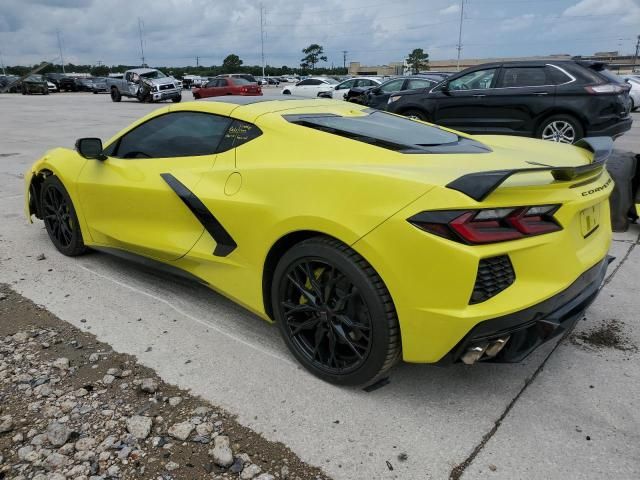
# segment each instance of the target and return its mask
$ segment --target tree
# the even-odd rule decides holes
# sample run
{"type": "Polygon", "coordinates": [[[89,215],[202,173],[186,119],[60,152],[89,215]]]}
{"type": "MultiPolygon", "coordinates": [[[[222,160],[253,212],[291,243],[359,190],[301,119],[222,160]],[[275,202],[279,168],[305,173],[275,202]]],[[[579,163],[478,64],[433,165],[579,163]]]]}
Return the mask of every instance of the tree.
{"type": "Polygon", "coordinates": [[[93,76],[100,77],[104,77],[108,76],[109,72],[109,68],[108,67],[104,65],[100,65],[95,67],[91,69],[91,73],[93,76]]]}
{"type": "Polygon", "coordinates": [[[409,55],[406,61],[410,68],[413,74],[417,74],[422,69],[429,69],[429,57],[428,53],[424,53],[423,49],[418,48],[413,50],[409,55]]]}
{"type": "Polygon", "coordinates": [[[313,44],[302,50],[305,55],[300,64],[301,68],[305,69],[309,68],[312,70],[314,70],[316,64],[320,61],[327,61],[327,58],[324,54],[323,47],[317,44],[313,44]]]}
{"type": "Polygon", "coordinates": [[[237,55],[233,54],[229,54],[223,61],[222,68],[225,73],[232,73],[238,70],[242,66],[243,62],[237,55]]]}

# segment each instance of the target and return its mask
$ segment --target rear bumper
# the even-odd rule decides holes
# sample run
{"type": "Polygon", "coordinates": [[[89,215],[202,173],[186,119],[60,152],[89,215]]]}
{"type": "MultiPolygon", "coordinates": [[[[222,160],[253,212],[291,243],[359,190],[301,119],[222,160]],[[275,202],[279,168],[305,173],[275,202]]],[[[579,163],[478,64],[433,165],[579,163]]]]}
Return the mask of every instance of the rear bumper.
{"type": "Polygon", "coordinates": [[[521,361],[542,344],[572,329],[584,311],[599,294],[609,264],[614,258],[608,256],[581,275],[577,280],[566,289],[547,300],[515,313],[484,321],[475,326],[458,344],[436,364],[445,365],[460,361],[462,356],[469,348],[509,336],[506,346],[493,358],[481,358],[480,361],[512,363],[521,361]]]}
{"type": "Polygon", "coordinates": [[[621,136],[631,128],[633,121],[631,116],[628,117],[610,125],[606,127],[602,128],[587,128],[587,131],[585,133],[585,137],[592,136],[608,136],[614,138],[621,136]]]}

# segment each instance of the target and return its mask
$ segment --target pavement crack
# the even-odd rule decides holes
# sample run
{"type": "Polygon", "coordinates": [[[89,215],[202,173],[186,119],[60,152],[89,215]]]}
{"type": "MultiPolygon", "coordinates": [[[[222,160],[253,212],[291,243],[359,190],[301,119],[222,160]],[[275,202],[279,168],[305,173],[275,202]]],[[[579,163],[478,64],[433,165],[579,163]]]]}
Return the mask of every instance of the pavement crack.
{"type": "MultiPolygon", "coordinates": [[[[459,480],[488,442],[496,433],[504,420],[520,398],[541,372],[549,359],[566,338],[572,333],[573,329],[569,329],[561,338],[551,350],[531,376],[525,381],[524,385],[503,411],[490,430],[483,436],[481,440],[463,462],[455,466],[451,471],[449,476],[449,480],[459,480]]],[[[620,262],[603,283],[603,286],[611,282],[613,278],[630,256],[631,253],[640,242],[640,233],[626,253],[620,262]]]]}
{"type": "Polygon", "coordinates": [[[627,251],[621,260],[608,277],[604,280],[604,285],[608,285],[613,279],[616,274],[620,269],[626,262],[635,248],[640,242],[640,233],[627,251]]]}

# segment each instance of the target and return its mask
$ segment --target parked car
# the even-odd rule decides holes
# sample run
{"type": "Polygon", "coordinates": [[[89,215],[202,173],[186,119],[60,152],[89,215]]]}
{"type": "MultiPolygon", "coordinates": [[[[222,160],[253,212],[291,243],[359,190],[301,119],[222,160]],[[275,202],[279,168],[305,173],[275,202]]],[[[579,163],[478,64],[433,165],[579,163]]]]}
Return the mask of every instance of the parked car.
{"type": "Polygon", "coordinates": [[[293,85],[288,85],[283,88],[282,93],[286,95],[290,94],[307,97],[318,97],[321,92],[331,92],[338,83],[337,81],[329,77],[312,77],[300,81],[293,85]]]}
{"type": "Polygon", "coordinates": [[[0,91],[6,89],[10,93],[16,93],[19,91],[20,87],[19,83],[20,77],[13,75],[0,75],[0,91]]]}
{"type": "Polygon", "coordinates": [[[91,90],[94,94],[103,93],[108,93],[107,80],[105,77],[95,77],[92,79],[91,86],[91,90]]]}
{"type": "Polygon", "coordinates": [[[334,86],[332,90],[326,92],[322,92],[317,96],[328,98],[332,98],[342,100],[347,100],[347,94],[351,88],[372,88],[380,85],[382,82],[381,78],[377,77],[354,77],[343,81],[334,86]]]}
{"type": "Polygon", "coordinates": [[[154,101],[171,100],[175,103],[180,102],[182,97],[180,84],[172,77],[166,75],[159,70],[148,68],[139,68],[126,71],[123,78],[107,78],[106,82],[113,102],[120,102],[123,96],[127,97],[136,98],[140,101],[154,101]]]}
{"type": "Polygon", "coordinates": [[[91,92],[93,88],[93,79],[90,77],[77,77],[79,78],[75,78],[76,88],[74,91],[89,92],[91,92]]]}
{"type": "Polygon", "coordinates": [[[49,93],[54,93],[58,91],[57,85],[52,82],[47,80],[48,89],[49,93]]]}
{"type": "Polygon", "coordinates": [[[274,77],[266,77],[266,82],[267,80],[268,85],[273,85],[277,86],[280,84],[280,80],[278,78],[274,77]]]}
{"type": "Polygon", "coordinates": [[[31,74],[24,79],[20,82],[21,86],[21,93],[24,95],[36,93],[47,95],[49,94],[49,89],[47,81],[44,79],[43,75],[37,74],[31,74]]]}
{"type": "MultiPolygon", "coordinates": [[[[542,344],[570,332],[599,293],[611,259],[608,255],[611,237],[608,200],[614,184],[604,165],[614,145],[610,138],[583,139],[576,147],[505,136],[473,137],[389,113],[339,101],[223,97],[217,101],[193,102],[186,109],[161,108],[124,129],[104,146],[98,137],[77,139],[75,150],[60,147],[47,151],[24,173],[26,214],[41,219],[52,244],[63,256],[79,256],[94,246],[175,271],[179,269],[276,325],[293,356],[314,375],[338,385],[366,385],[384,377],[396,362],[435,363],[519,362],[542,344]]],[[[40,225],[31,235],[41,241],[40,225]]]]}
{"type": "Polygon", "coordinates": [[[46,80],[49,82],[53,83],[56,87],[59,92],[61,90],[60,85],[60,80],[66,76],[66,75],[62,73],[51,72],[49,73],[44,74],[46,80]]]}
{"type": "Polygon", "coordinates": [[[60,91],[64,91],[68,92],[73,91],[78,91],[78,85],[75,78],[65,76],[58,79],[58,87],[60,91]]]}
{"type": "Polygon", "coordinates": [[[640,108],[640,75],[625,75],[627,76],[622,76],[623,80],[630,85],[630,89],[629,94],[631,101],[631,110],[634,111],[640,108]]]}
{"type": "Polygon", "coordinates": [[[620,136],[631,128],[629,85],[616,80],[603,63],[568,60],[551,62],[541,61],[497,62],[472,67],[446,79],[434,88],[401,92],[389,98],[387,110],[469,133],[504,134],[535,137],[558,142],[572,143],[585,136],[620,136]]]}
{"type": "Polygon", "coordinates": [[[240,77],[223,77],[221,78],[216,78],[208,82],[204,87],[198,88],[194,88],[192,92],[194,99],[230,95],[255,96],[263,95],[259,84],[250,82],[244,78],[240,77]]]}
{"type": "Polygon", "coordinates": [[[439,82],[433,79],[422,76],[410,76],[408,77],[402,77],[391,79],[376,87],[370,87],[366,88],[360,87],[353,88],[346,94],[346,100],[380,109],[385,110],[390,96],[395,92],[422,89],[428,89],[434,86],[439,82]]]}

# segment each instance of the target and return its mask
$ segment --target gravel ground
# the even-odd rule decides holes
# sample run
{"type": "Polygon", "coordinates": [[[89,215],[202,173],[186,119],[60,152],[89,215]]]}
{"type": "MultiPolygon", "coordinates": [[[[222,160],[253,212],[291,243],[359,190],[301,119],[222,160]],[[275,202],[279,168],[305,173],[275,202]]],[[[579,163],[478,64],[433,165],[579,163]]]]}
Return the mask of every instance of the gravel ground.
{"type": "Polygon", "coordinates": [[[183,390],[165,383],[152,370],[137,364],[135,357],[115,352],[106,344],[97,341],[91,333],[81,331],[17,294],[5,285],[0,285],[0,478],[49,480],[150,479],[217,479],[238,478],[243,480],[308,479],[329,479],[320,469],[303,464],[285,445],[268,441],[249,429],[238,424],[232,416],[183,390]]]}

